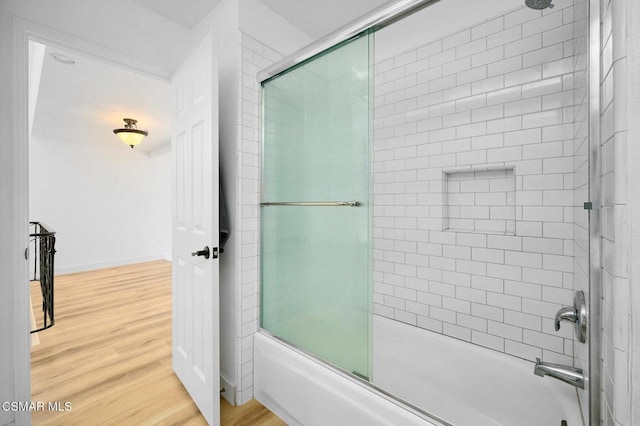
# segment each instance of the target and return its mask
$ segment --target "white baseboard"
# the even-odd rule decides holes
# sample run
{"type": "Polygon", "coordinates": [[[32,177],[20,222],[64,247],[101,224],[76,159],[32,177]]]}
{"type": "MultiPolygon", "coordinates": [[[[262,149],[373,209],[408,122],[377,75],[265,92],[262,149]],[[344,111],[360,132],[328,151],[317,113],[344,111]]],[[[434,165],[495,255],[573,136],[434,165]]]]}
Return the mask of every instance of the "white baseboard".
{"type": "Polygon", "coordinates": [[[225,390],[219,394],[223,397],[233,406],[236,406],[235,389],[235,385],[231,384],[231,382],[222,375],[220,377],[220,387],[225,390]]]}
{"type": "Polygon", "coordinates": [[[121,259],[103,262],[70,266],[55,266],[55,275],[62,275],[108,268],[129,265],[139,263],[149,262],[159,260],[166,260],[166,256],[163,254],[154,255],[131,259],[121,259]]]}

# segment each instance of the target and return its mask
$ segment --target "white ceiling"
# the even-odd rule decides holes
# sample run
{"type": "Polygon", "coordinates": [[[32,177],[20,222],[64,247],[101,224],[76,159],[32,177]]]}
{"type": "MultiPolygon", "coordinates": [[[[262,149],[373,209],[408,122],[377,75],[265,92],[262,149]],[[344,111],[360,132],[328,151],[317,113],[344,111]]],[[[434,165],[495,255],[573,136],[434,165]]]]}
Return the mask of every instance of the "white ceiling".
{"type": "MultiPolygon", "coordinates": [[[[321,1],[313,0],[260,0],[265,4],[284,18],[307,34],[313,39],[319,38],[329,33],[390,0],[325,0],[321,1]]],[[[130,0],[133,2],[157,13],[175,22],[188,28],[192,28],[214,8],[222,0],[130,0]]]]}
{"type": "MultiPolygon", "coordinates": [[[[314,39],[318,39],[387,2],[390,0],[325,0],[321,1],[313,0],[261,0],[270,8],[314,39]]],[[[393,3],[397,0],[393,0],[389,3],[393,3]]]]}
{"type": "MultiPolygon", "coordinates": [[[[171,141],[171,90],[169,82],[144,75],[60,49],[46,48],[31,136],[59,143],[100,144],[106,146],[125,146],[113,133],[113,128],[123,127],[122,117],[138,119],[138,128],[149,131],[149,136],[135,149],[149,153],[164,149],[171,141]],[[72,58],[77,62],[73,65],[60,64],[50,56],[54,53],[61,53],[72,58]]],[[[261,0],[279,14],[313,38],[319,38],[385,2],[385,0],[326,0],[322,2],[307,0],[261,0]]],[[[185,27],[192,28],[218,4],[220,0],[130,0],[185,27]]]]}
{"type": "Polygon", "coordinates": [[[222,0],[182,0],[178,1],[174,0],[130,0],[175,22],[188,28],[193,28],[222,0]]]}
{"type": "Polygon", "coordinates": [[[149,136],[135,149],[147,152],[151,152],[169,143],[171,139],[171,87],[168,81],[143,75],[73,53],[47,47],[46,51],[33,123],[32,136],[49,140],[58,143],[94,143],[111,146],[116,145],[126,147],[112,131],[124,126],[123,117],[138,119],[138,128],[149,131],[149,136]],[[74,65],[61,64],[50,57],[54,53],[62,53],[77,61],[74,65]]]}

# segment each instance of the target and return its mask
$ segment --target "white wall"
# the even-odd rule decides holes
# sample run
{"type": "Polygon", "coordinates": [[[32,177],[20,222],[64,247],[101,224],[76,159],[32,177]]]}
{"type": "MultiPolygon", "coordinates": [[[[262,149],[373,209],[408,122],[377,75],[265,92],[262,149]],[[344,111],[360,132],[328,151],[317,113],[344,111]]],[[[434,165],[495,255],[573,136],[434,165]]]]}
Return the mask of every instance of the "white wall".
{"type": "MultiPolygon", "coordinates": [[[[0,61],[0,98],[4,100],[0,105],[0,295],[0,342],[14,342],[14,326],[15,320],[14,301],[16,274],[15,263],[20,262],[17,249],[23,242],[14,237],[13,228],[17,224],[15,220],[14,193],[14,172],[15,168],[13,162],[14,151],[12,146],[13,126],[12,85],[11,85],[13,66],[12,61],[0,61]]],[[[14,356],[15,352],[12,344],[1,344],[0,349],[0,400],[5,401],[15,400],[16,395],[14,371],[18,368],[14,356]]],[[[7,55],[12,55],[12,26],[11,15],[0,9],[0,53],[7,55]]],[[[0,411],[0,425],[8,424],[14,420],[14,414],[0,411]]],[[[28,357],[28,347],[22,347],[23,352],[28,357]]],[[[0,3],[1,9],[5,3],[0,3]]]]}
{"type": "Polygon", "coordinates": [[[134,150],[114,139],[114,146],[100,146],[89,143],[83,144],[52,140],[32,138],[30,145],[30,220],[44,222],[57,232],[55,267],[57,274],[81,271],[164,258],[171,259],[171,153],[150,157],[143,152],[134,150]]]}

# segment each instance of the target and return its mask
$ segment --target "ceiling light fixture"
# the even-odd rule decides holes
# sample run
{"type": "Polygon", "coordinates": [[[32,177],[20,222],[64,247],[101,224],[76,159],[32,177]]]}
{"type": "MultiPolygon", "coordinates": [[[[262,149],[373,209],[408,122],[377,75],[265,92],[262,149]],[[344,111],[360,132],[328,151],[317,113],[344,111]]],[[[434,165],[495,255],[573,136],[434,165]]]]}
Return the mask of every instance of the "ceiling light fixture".
{"type": "Polygon", "coordinates": [[[147,131],[137,129],[136,122],[137,124],[137,120],[128,118],[124,118],[125,124],[124,128],[114,129],[113,131],[124,143],[128,145],[132,148],[142,142],[143,139],[148,135],[147,131]]]}

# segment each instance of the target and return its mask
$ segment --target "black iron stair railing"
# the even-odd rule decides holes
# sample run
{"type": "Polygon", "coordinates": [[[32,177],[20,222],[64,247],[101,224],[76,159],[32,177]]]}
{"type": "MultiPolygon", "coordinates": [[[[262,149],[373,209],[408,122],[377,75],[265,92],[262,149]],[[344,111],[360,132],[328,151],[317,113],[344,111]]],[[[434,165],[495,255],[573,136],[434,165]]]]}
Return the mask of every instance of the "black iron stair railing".
{"type": "Polygon", "coordinates": [[[52,327],[55,323],[54,310],[54,266],[55,244],[55,232],[49,227],[40,222],[30,222],[30,250],[33,242],[33,274],[32,281],[39,281],[42,297],[43,326],[31,331],[32,334],[52,327]]]}

